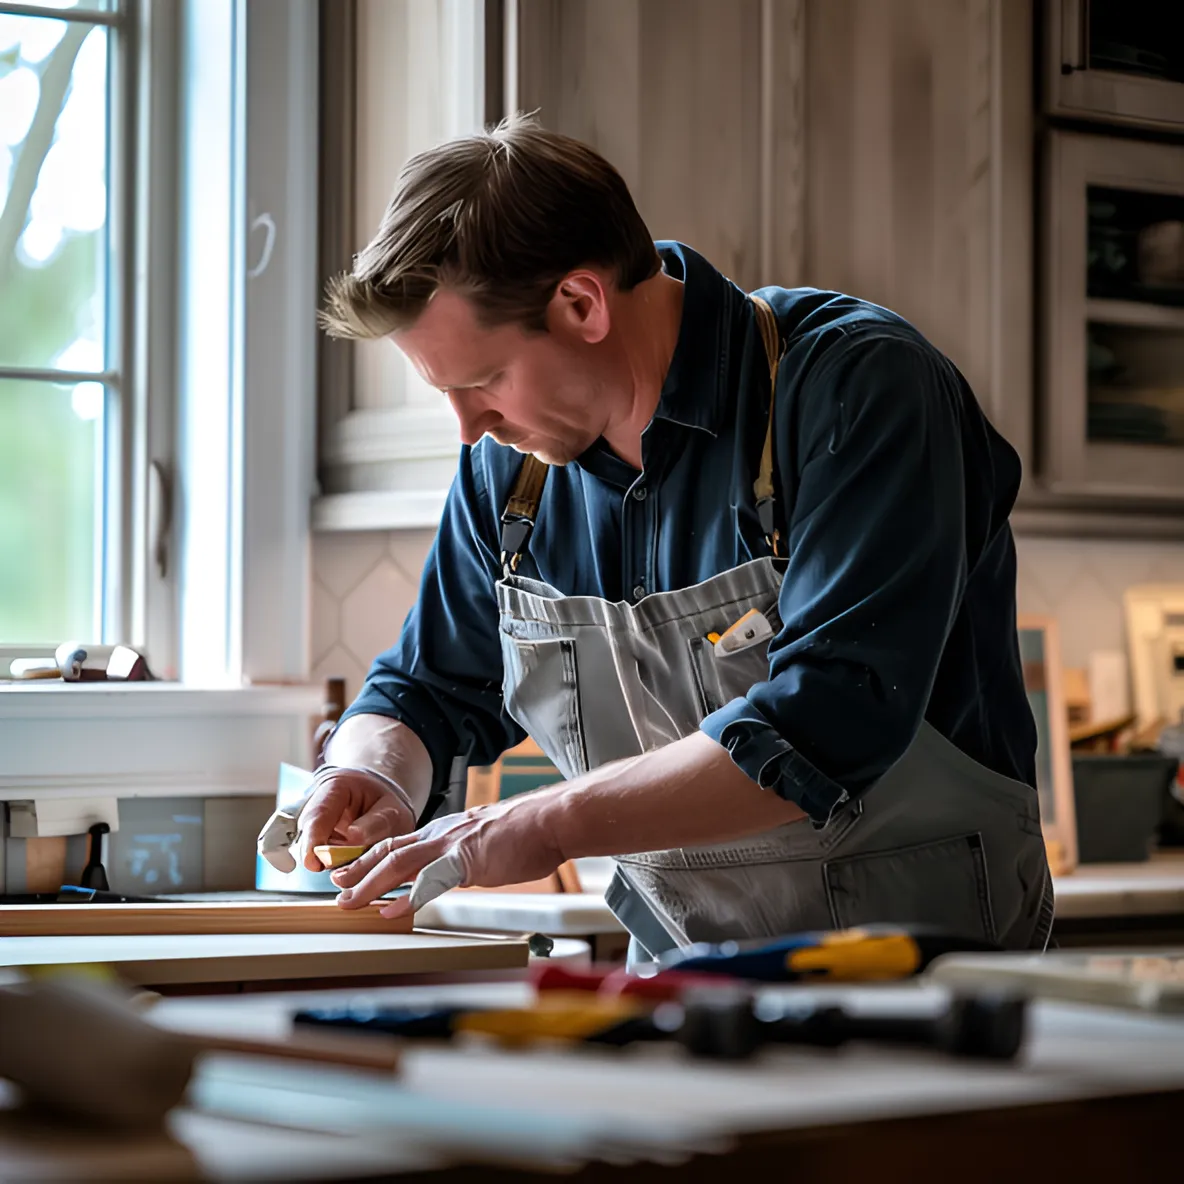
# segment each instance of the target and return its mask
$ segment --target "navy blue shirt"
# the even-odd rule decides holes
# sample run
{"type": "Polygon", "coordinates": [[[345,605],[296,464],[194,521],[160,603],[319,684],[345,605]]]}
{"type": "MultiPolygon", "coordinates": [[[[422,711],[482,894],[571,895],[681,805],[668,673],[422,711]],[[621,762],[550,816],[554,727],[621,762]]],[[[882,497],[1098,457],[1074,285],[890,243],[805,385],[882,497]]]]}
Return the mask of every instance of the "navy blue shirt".
{"type": "MultiPolygon", "coordinates": [[[[775,384],[775,498],[788,562],[778,604],[783,627],[769,646],[769,679],[706,718],[702,726],[750,776],[823,821],[841,799],[870,785],[902,755],[924,719],[969,756],[997,772],[1035,786],[1036,731],[1023,686],[1015,622],[1015,550],[1007,519],[1021,481],[1018,456],[987,420],[959,371],[909,324],[885,309],[832,291],[766,288],[786,347],[775,384]]],[[[687,587],[768,552],[752,495],[769,412],[769,369],[751,303],[740,289],[684,244],[658,243],[666,272],[685,282],[680,334],[654,417],[643,436],[641,473],[598,442],[576,461],[549,472],[534,532],[518,573],[546,581],[565,594],[634,601],[652,592],[687,587]]],[[[400,718],[419,734],[434,760],[433,804],[438,803],[458,753],[474,764],[490,763],[524,735],[503,710],[495,583],[500,576],[500,517],[521,465],[521,455],[486,438],[462,454],[415,605],[395,646],[378,657],[348,715],[367,712],[400,718]]]]}

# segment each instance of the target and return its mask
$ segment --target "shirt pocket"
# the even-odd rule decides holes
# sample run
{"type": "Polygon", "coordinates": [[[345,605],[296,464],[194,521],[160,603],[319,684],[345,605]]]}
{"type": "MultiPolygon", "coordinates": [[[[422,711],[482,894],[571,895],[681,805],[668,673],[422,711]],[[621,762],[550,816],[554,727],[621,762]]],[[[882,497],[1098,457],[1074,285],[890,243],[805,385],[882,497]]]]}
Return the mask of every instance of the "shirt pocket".
{"type": "Polygon", "coordinates": [[[501,636],[503,655],[503,700],[506,711],[542,749],[567,780],[588,770],[579,685],[576,642],[567,638],[524,640],[516,639],[503,632],[501,636]]]}
{"type": "Polygon", "coordinates": [[[927,925],[961,937],[998,944],[982,837],[977,832],[882,852],[862,854],[830,860],[822,867],[833,924],[840,929],[876,924],[927,925]]]}

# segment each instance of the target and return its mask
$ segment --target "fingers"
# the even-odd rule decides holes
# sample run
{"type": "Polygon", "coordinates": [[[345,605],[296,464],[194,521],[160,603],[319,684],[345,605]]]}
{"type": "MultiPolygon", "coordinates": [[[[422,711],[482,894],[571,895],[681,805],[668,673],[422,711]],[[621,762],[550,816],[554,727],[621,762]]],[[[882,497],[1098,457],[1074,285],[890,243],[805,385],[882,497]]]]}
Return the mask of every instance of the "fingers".
{"type": "Polygon", "coordinates": [[[351,821],[343,828],[347,840],[353,844],[370,846],[394,834],[402,834],[414,825],[414,818],[408,815],[395,803],[383,803],[351,821]]]}
{"type": "Polygon", "coordinates": [[[349,788],[341,782],[327,781],[308,803],[300,815],[301,832],[299,846],[302,864],[307,870],[315,872],[322,871],[323,867],[313,852],[313,848],[327,843],[332,836],[345,811],[351,807],[349,788]]]}
{"type": "Polygon", "coordinates": [[[341,889],[353,888],[369,873],[381,864],[391,853],[416,841],[417,835],[403,835],[394,837],[388,837],[376,843],[356,859],[331,873],[331,879],[341,889]]]}
{"type": "Polygon", "coordinates": [[[413,836],[405,836],[398,839],[384,841],[346,868],[341,869],[341,873],[350,872],[349,883],[338,896],[338,904],[346,908],[357,908],[368,904],[412,879],[426,866],[442,855],[446,845],[440,840],[418,840],[413,836]],[[359,868],[364,859],[366,864],[359,868]]]}

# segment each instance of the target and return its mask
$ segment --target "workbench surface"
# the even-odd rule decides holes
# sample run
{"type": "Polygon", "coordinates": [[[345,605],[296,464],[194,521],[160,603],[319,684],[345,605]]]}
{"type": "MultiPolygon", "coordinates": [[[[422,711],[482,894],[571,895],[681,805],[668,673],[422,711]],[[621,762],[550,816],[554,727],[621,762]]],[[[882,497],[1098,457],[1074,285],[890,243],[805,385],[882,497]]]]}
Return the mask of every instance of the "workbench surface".
{"type": "MultiPolygon", "coordinates": [[[[486,1180],[535,1177],[459,1169],[458,1161],[516,1159],[522,1172],[570,1166],[612,1153],[621,1163],[584,1178],[645,1180],[646,1162],[686,1159],[686,1179],[711,1180],[758,1168],[757,1155],[790,1155],[796,1180],[857,1178],[846,1173],[876,1154],[906,1154],[910,1180],[948,1179],[947,1152],[966,1156],[959,1180],[988,1179],[1015,1153],[1013,1131],[1056,1148],[1062,1167],[1090,1156],[1096,1166],[1119,1154],[1133,1171],[1173,1148],[1176,1135],[1165,1115],[1184,1113],[1184,1020],[1052,1002],[1033,1005],[1029,1044],[1016,1066],[959,1061],[936,1054],[855,1047],[841,1051],[776,1049],[749,1063],[732,1065],[689,1060],[676,1048],[505,1052],[487,1048],[412,1047],[396,1080],[362,1078],[334,1070],[253,1069],[225,1055],[207,1058],[191,1095],[202,1111],[178,1110],[171,1121],[171,1137],[123,1141],[117,1155],[108,1141],[91,1157],[81,1135],[55,1140],[0,1114],[0,1177],[7,1180],[49,1175],[71,1154],[70,1179],[131,1178],[131,1166],[150,1164],[139,1178],[273,1179],[361,1179],[384,1172],[409,1179],[486,1180]],[[281,1124],[301,1128],[289,1137],[281,1124]]],[[[358,999],[357,993],[303,993],[160,1001],[154,1012],[159,1023],[192,1031],[282,1035],[296,1007],[358,999]]],[[[523,983],[367,991],[366,999],[404,1004],[475,1003],[517,1005],[530,997],[523,983]]],[[[811,990],[810,997],[857,1009],[887,1004],[919,1012],[939,1007],[946,997],[939,987],[910,984],[882,988],[811,990]]],[[[1028,1179],[1017,1162],[1009,1180],[1028,1179]]]]}
{"type": "Polygon", "coordinates": [[[1184,853],[1163,852],[1142,863],[1080,865],[1072,874],[1054,879],[1057,916],[1064,919],[1136,916],[1184,915],[1184,853]]]}
{"type": "MultiPolygon", "coordinates": [[[[428,904],[417,916],[417,923],[433,928],[511,932],[540,932],[558,936],[584,936],[624,932],[623,928],[598,893],[549,894],[452,891],[428,904]]],[[[1057,917],[1065,919],[1184,915],[1184,853],[1162,853],[1143,863],[1082,865],[1070,875],[1054,879],[1057,917]]]]}

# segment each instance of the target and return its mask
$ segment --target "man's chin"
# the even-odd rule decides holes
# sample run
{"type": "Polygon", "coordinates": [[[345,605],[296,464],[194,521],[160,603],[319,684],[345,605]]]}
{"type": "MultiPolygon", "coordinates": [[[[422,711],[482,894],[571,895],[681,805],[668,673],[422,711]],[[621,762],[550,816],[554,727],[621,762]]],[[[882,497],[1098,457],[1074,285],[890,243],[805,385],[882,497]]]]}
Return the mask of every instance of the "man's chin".
{"type": "Polygon", "coordinates": [[[570,462],[573,458],[565,454],[558,453],[545,443],[539,444],[533,444],[529,440],[508,444],[515,451],[524,455],[532,455],[547,465],[561,467],[570,462]]]}

